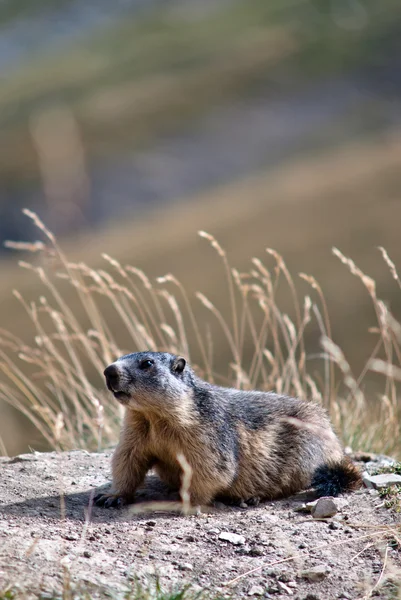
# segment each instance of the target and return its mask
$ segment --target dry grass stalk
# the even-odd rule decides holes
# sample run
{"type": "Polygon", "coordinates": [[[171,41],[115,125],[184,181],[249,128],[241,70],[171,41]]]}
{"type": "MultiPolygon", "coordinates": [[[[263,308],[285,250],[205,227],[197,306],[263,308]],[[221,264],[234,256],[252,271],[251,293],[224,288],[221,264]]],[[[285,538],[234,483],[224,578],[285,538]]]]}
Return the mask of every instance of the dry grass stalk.
{"type": "MultiPolygon", "coordinates": [[[[195,316],[192,301],[179,281],[171,273],[159,278],[156,285],[137,267],[122,264],[104,253],[107,269],[93,269],[86,264],[69,262],[59,247],[54,236],[33,212],[24,211],[44,235],[45,242],[27,243],[7,243],[12,248],[54,257],[58,270],[23,260],[20,267],[31,270],[41,282],[41,297],[29,302],[14,292],[32,323],[32,341],[30,345],[5,331],[0,331],[0,399],[10,403],[28,417],[40,432],[48,446],[60,449],[78,447],[94,449],[116,442],[121,415],[119,407],[108,401],[102,377],[103,367],[124,352],[151,349],[199,356],[199,371],[210,381],[223,378],[213,370],[213,334],[195,316]],[[117,323],[126,332],[125,347],[113,336],[117,323]],[[67,284],[74,290],[75,299],[66,303],[63,292],[67,284]]],[[[340,348],[333,343],[327,306],[321,288],[313,277],[300,274],[316,294],[316,299],[300,296],[282,257],[271,249],[266,250],[274,260],[273,269],[268,268],[259,258],[253,258],[248,272],[242,273],[230,267],[226,254],[213,236],[201,231],[200,236],[207,239],[222,262],[222,274],[226,277],[231,312],[229,319],[199,291],[196,297],[219,325],[230,353],[226,361],[232,370],[225,384],[246,388],[259,388],[309,398],[326,406],[345,443],[357,447],[401,455],[400,411],[397,400],[401,368],[401,326],[376,294],[375,282],[335,248],[334,253],[364,285],[373,303],[377,324],[371,329],[377,337],[377,343],[360,374],[355,376],[340,348]],[[373,404],[365,385],[367,375],[373,370],[384,375],[381,399],[373,404]],[[320,332],[323,339],[323,353],[319,356],[308,351],[305,340],[309,330],[320,332]],[[292,314],[285,314],[278,303],[278,290],[284,284],[292,300],[292,314]],[[321,361],[320,373],[316,373],[316,357],[321,361]]],[[[391,275],[400,285],[396,269],[386,252],[380,249],[391,275]]]]}
{"type": "Polygon", "coordinates": [[[190,494],[189,491],[192,478],[192,469],[186,458],[184,454],[181,453],[177,455],[177,459],[182,469],[182,481],[180,490],[180,494],[182,502],[182,509],[184,514],[189,514],[191,510],[190,494]]]}

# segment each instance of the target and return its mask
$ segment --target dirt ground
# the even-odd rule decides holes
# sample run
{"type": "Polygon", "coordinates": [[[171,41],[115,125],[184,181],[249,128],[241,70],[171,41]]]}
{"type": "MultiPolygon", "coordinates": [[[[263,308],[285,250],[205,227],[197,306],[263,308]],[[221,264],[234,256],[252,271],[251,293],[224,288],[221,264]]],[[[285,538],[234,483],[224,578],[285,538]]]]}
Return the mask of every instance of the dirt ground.
{"type": "MultiPolygon", "coordinates": [[[[122,597],[135,579],[145,585],[157,576],[166,591],[189,582],[195,590],[208,588],[207,597],[244,597],[310,600],[399,597],[395,582],[401,565],[401,549],[397,542],[397,533],[390,528],[399,524],[400,514],[386,507],[376,491],[362,490],[341,499],[338,513],[329,519],[316,520],[309,514],[298,510],[306,499],[305,495],[245,508],[220,505],[198,515],[186,516],[161,510],[134,514],[130,510],[106,509],[90,506],[94,488],[109,483],[111,452],[95,453],[73,451],[66,453],[38,453],[0,460],[0,594],[9,585],[24,590],[34,597],[41,593],[59,597],[66,577],[75,585],[90,589],[92,597],[122,597]],[[227,534],[238,534],[227,542],[227,534]]],[[[138,493],[138,502],[174,500],[154,475],[149,475],[144,486],[138,493]]],[[[378,456],[368,462],[362,466],[370,470],[378,467],[378,456]]]]}

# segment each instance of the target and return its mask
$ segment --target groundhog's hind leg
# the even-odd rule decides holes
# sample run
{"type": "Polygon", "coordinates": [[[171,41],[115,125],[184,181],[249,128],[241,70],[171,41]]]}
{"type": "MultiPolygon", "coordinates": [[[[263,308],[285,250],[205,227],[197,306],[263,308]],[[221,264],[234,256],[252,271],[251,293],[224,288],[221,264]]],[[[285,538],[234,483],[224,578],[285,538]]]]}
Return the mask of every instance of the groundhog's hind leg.
{"type": "MultiPolygon", "coordinates": [[[[217,488],[214,484],[214,478],[202,478],[199,482],[197,477],[190,477],[189,487],[188,491],[190,495],[191,506],[198,506],[207,505],[211,503],[216,493],[217,488]],[[210,479],[213,484],[208,483],[210,479]]],[[[179,491],[179,492],[183,491],[183,474],[182,469],[179,465],[167,464],[160,461],[155,464],[154,468],[162,481],[172,490],[179,491]]]]}
{"type": "Polygon", "coordinates": [[[221,469],[215,467],[206,469],[204,465],[196,470],[194,467],[189,489],[192,506],[203,506],[211,504],[213,500],[219,497],[223,491],[229,488],[234,478],[235,474],[234,469],[227,468],[221,469]]]}

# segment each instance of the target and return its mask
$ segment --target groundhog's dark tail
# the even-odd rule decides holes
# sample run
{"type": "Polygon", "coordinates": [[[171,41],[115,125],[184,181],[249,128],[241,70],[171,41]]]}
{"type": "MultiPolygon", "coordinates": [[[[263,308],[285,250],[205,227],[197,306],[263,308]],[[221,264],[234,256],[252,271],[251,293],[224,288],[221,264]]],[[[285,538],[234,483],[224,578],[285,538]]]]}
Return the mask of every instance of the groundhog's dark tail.
{"type": "Polygon", "coordinates": [[[358,489],[362,484],[362,478],[359,470],[353,463],[349,457],[345,456],[340,462],[329,465],[323,465],[317,468],[314,474],[311,485],[315,489],[318,496],[336,496],[341,493],[358,489]]]}

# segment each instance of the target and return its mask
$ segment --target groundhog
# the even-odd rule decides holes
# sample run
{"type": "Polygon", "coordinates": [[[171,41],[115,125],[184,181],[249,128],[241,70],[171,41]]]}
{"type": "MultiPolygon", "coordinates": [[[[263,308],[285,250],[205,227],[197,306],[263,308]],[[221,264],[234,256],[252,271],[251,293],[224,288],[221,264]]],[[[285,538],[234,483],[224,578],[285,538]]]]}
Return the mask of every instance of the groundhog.
{"type": "Polygon", "coordinates": [[[184,358],[169,353],[149,351],[125,355],[106,368],[104,372],[108,388],[126,409],[120,440],[112,459],[113,484],[110,493],[100,493],[95,498],[96,504],[111,507],[133,502],[135,492],[151,467],[172,488],[180,489],[182,471],[176,455],[183,454],[191,468],[190,497],[192,506],[208,505],[218,496],[233,502],[255,504],[261,499],[274,499],[288,496],[311,487],[315,488],[317,496],[334,495],[357,488],[361,483],[361,477],[357,469],[345,455],[324,410],[314,403],[269,392],[240,390],[221,387],[205,382],[195,374],[184,358]]]}

